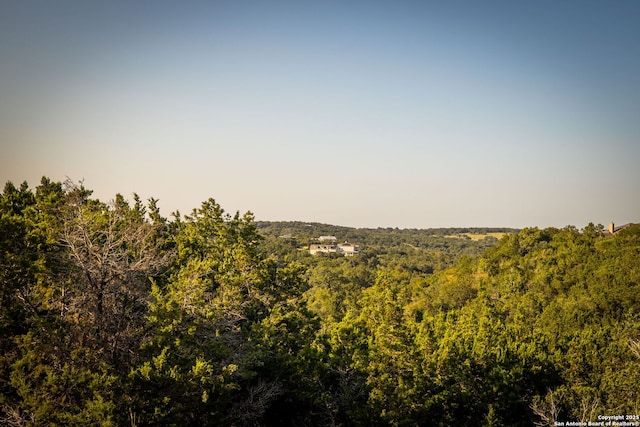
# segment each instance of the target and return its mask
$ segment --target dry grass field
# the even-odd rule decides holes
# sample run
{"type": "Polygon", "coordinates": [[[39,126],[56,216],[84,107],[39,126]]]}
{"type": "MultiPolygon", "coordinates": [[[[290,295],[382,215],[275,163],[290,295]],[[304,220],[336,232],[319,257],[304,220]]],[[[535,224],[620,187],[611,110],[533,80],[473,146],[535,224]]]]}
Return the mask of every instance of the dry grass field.
{"type": "Polygon", "coordinates": [[[487,237],[494,237],[498,239],[498,240],[502,238],[505,234],[509,234],[508,233],[502,232],[490,232],[488,233],[477,234],[475,233],[466,233],[454,235],[447,236],[445,237],[456,238],[462,238],[465,236],[469,238],[474,241],[478,241],[483,239],[487,237]]]}

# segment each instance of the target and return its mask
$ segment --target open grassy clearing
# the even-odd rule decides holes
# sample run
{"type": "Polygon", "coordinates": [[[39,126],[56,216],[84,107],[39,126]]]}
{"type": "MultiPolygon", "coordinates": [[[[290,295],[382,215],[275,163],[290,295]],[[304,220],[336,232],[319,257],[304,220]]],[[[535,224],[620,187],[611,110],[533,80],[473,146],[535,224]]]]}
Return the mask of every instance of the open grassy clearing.
{"type": "Polygon", "coordinates": [[[505,234],[509,234],[510,233],[500,232],[491,232],[487,233],[478,234],[474,233],[466,233],[446,236],[446,237],[455,238],[462,238],[466,236],[467,237],[474,241],[478,241],[483,239],[487,237],[494,237],[498,239],[498,240],[502,238],[505,234]]]}

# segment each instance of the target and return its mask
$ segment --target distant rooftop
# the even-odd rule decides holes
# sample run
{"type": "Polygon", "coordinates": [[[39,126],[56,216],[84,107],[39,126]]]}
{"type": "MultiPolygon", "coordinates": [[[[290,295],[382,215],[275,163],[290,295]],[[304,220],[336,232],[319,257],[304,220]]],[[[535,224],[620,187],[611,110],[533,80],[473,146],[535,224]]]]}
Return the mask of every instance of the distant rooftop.
{"type": "Polygon", "coordinates": [[[608,227],[608,228],[604,233],[605,236],[609,236],[614,234],[635,224],[632,223],[628,223],[620,226],[616,226],[613,222],[611,222],[608,227]]]}

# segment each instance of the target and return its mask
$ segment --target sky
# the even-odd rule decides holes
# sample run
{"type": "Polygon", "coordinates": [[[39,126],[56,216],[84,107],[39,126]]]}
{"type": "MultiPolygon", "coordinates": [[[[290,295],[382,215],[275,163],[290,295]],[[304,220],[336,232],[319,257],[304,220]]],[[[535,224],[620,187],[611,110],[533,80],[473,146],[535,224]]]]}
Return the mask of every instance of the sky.
{"type": "Polygon", "coordinates": [[[100,200],[109,201],[117,194],[156,198],[165,217],[177,210],[186,215],[211,196],[228,212],[253,212],[257,220],[318,222],[355,227],[536,227],[640,222],[640,1],[471,1],[112,1],[108,2],[5,0],[0,2],[0,181],[37,185],[43,175],[57,181],[82,181],[100,200]]]}

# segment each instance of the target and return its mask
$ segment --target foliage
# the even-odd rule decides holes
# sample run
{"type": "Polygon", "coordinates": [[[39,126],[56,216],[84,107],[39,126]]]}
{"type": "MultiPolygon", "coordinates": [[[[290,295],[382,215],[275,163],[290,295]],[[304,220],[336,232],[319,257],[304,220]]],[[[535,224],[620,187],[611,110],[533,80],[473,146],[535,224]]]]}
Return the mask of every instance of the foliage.
{"type": "Polygon", "coordinates": [[[161,217],[154,198],[145,203],[134,195],[132,204],[119,194],[109,203],[91,198],[91,191],[70,181],[59,183],[43,178],[36,190],[7,183],[0,199],[0,423],[10,426],[71,425],[223,425],[234,426],[279,425],[553,425],[557,420],[587,422],[601,415],[636,414],[640,406],[640,225],[632,226],[605,238],[602,226],[515,230],[499,229],[372,230],[303,223],[255,223],[252,213],[229,215],[211,198],[187,216],[161,217]],[[320,235],[332,235],[361,245],[362,253],[355,257],[309,255],[306,247],[320,235]],[[498,241],[492,237],[470,239],[466,234],[508,232],[498,241]]]}

